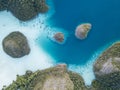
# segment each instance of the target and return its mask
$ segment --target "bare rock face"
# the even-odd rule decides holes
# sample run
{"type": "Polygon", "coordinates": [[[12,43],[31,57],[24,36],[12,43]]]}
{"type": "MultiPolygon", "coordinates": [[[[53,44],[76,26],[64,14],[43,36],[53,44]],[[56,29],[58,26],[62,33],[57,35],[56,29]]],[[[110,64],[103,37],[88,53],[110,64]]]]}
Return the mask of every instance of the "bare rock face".
{"type": "Polygon", "coordinates": [[[67,68],[65,64],[61,64],[44,70],[33,72],[35,73],[31,73],[29,70],[30,73],[27,74],[22,76],[17,76],[17,80],[14,82],[9,86],[4,89],[6,90],[19,90],[17,89],[24,90],[86,90],[84,82],[82,78],[79,74],[75,73],[72,72],[67,70],[67,68]]]}
{"type": "Polygon", "coordinates": [[[40,75],[43,73],[41,71],[38,75],[37,77],[36,75],[36,77],[32,82],[30,86],[30,87],[34,84],[35,85],[33,89],[31,88],[28,89],[31,90],[73,90],[74,86],[72,82],[69,77],[69,76],[66,72],[67,68],[66,70],[66,65],[59,65],[54,68],[51,68],[51,70],[49,69],[51,71],[47,71],[46,69],[45,73],[43,70],[44,74],[44,76],[40,75]],[[42,81],[43,80],[45,81],[42,81]]]}
{"type": "Polygon", "coordinates": [[[90,23],[86,23],[78,25],[75,31],[75,34],[76,38],[81,39],[81,40],[86,38],[88,34],[88,33],[90,30],[92,26],[90,23]]]}
{"type": "Polygon", "coordinates": [[[18,32],[14,32],[10,33],[7,37],[5,37],[2,43],[3,45],[3,50],[9,55],[14,58],[19,58],[29,54],[30,53],[30,49],[28,44],[27,39],[22,33],[18,32]]]}
{"type": "MultiPolygon", "coordinates": [[[[62,77],[50,76],[49,79],[48,77],[44,83],[43,88],[43,90],[49,90],[47,89],[52,90],[74,90],[74,86],[72,81],[70,79],[68,74],[64,74],[62,77]]],[[[36,90],[38,90],[38,88],[33,89],[36,90]]],[[[39,83],[38,86],[35,87],[39,87],[39,83]]]]}
{"type": "Polygon", "coordinates": [[[13,15],[20,20],[25,21],[29,20],[33,18],[37,15],[39,14],[37,13],[44,13],[48,10],[48,6],[46,4],[45,0],[0,0],[0,10],[5,10],[6,9],[12,12],[13,15]]]}
{"type": "Polygon", "coordinates": [[[105,51],[102,53],[102,54],[97,60],[94,65],[94,71],[96,78],[97,79],[93,81],[93,86],[100,89],[97,90],[104,90],[102,89],[107,90],[116,90],[120,89],[120,42],[118,42],[114,44],[105,51]]]}

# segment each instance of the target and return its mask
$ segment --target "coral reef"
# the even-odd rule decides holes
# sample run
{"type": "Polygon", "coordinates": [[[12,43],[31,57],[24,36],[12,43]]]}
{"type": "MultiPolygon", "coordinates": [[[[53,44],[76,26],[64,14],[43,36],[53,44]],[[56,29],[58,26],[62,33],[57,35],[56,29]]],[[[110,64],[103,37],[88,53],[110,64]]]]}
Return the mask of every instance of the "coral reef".
{"type": "Polygon", "coordinates": [[[14,58],[19,58],[29,54],[30,53],[30,49],[28,44],[27,39],[22,33],[18,32],[14,32],[10,33],[7,37],[4,38],[2,43],[3,45],[3,50],[9,55],[14,58]]]}
{"type": "Polygon", "coordinates": [[[92,26],[90,23],[85,23],[78,25],[75,31],[75,34],[76,38],[81,39],[85,39],[87,37],[88,33],[90,30],[92,26]]]}
{"type": "Polygon", "coordinates": [[[61,64],[44,70],[39,71],[39,70],[33,73],[34,72],[28,71],[27,71],[25,75],[21,76],[18,76],[17,74],[17,80],[15,81],[13,81],[13,83],[7,87],[4,87],[3,90],[19,90],[17,89],[24,90],[86,90],[86,88],[83,80],[81,76],[78,75],[80,74],[74,73],[72,72],[67,70],[67,68],[65,64],[61,64]]]}
{"type": "Polygon", "coordinates": [[[29,20],[33,18],[37,15],[39,14],[37,13],[44,13],[48,10],[48,6],[46,5],[45,0],[0,0],[0,10],[4,10],[7,9],[7,10],[12,12],[13,15],[20,20],[25,21],[29,20]]]}
{"type": "Polygon", "coordinates": [[[96,79],[97,80],[94,80],[92,84],[93,86],[94,87],[98,90],[119,90],[120,88],[120,42],[117,42],[114,44],[101,54],[101,55],[94,64],[94,71],[96,79]]]}

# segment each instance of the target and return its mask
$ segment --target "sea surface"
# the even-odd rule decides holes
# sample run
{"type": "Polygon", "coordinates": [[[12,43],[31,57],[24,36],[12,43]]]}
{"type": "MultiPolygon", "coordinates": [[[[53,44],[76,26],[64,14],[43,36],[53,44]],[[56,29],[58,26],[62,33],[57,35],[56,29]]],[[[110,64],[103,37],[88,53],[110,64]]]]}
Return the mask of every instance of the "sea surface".
{"type": "Polygon", "coordinates": [[[67,32],[68,38],[67,36],[66,42],[64,45],[60,45],[52,42],[46,43],[40,42],[40,45],[53,57],[58,61],[56,62],[64,62],[68,64],[77,64],[81,65],[86,64],[93,54],[100,48],[111,42],[118,40],[120,40],[120,0],[53,0],[55,9],[55,13],[53,15],[50,19],[51,22],[51,20],[54,21],[49,23],[55,26],[64,29],[63,32],[64,34],[64,31],[67,32]],[[82,23],[90,23],[92,24],[92,28],[88,36],[85,40],[78,40],[75,36],[75,30],[78,25],[82,23]]]}
{"type": "Polygon", "coordinates": [[[107,48],[115,42],[120,40],[120,0],[47,0],[47,4],[49,5],[49,10],[48,12],[44,14],[40,14],[34,19],[27,22],[22,22],[20,21],[16,18],[9,12],[5,11],[0,12],[0,66],[0,89],[1,89],[3,85],[8,85],[13,82],[12,81],[16,79],[16,74],[22,75],[24,74],[26,70],[30,70],[35,71],[39,69],[44,69],[55,65],[61,63],[66,63],[68,66],[69,70],[75,71],[79,73],[84,78],[86,85],[90,85],[92,80],[94,79],[93,66],[92,66],[94,62],[101,53],[107,48]],[[2,41],[9,33],[15,31],[19,31],[23,33],[27,38],[31,49],[31,53],[28,55],[24,57],[18,59],[12,58],[6,54],[3,50],[2,45],[2,41]],[[78,25],[84,23],[90,23],[92,24],[92,28],[89,33],[87,38],[83,40],[80,40],[75,37],[75,30],[78,25]],[[65,43],[63,44],[59,44],[53,41],[51,36],[56,32],[60,31],[59,32],[65,33],[65,43]]]}

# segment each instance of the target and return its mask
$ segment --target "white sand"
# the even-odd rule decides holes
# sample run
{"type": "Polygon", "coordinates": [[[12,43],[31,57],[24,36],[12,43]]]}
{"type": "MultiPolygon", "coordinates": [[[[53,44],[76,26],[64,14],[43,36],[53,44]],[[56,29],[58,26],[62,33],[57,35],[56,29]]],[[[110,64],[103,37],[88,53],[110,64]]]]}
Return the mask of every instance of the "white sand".
{"type": "MultiPolygon", "coordinates": [[[[1,90],[2,86],[5,85],[9,85],[12,81],[16,79],[16,75],[19,74],[21,75],[25,73],[26,70],[30,70],[35,71],[35,70],[47,68],[51,66],[55,63],[52,57],[48,54],[41,49],[43,48],[38,47],[37,43],[35,42],[36,38],[40,37],[44,31],[45,27],[45,21],[54,13],[54,9],[52,10],[51,10],[47,13],[42,15],[40,15],[35,19],[28,22],[21,22],[17,19],[9,12],[6,11],[0,12],[0,90],[1,90]],[[30,54],[19,59],[13,58],[9,56],[3,51],[2,45],[2,41],[10,32],[14,32],[12,31],[19,31],[21,32],[27,37],[31,50],[30,54]]],[[[54,7],[49,7],[52,9],[54,7]]],[[[50,4],[52,4],[51,2],[50,4]]]]}

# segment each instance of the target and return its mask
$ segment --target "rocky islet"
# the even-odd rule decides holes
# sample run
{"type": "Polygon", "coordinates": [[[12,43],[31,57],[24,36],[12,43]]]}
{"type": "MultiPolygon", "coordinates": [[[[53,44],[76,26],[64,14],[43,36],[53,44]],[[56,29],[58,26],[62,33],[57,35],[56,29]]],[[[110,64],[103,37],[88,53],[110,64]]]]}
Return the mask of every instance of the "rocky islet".
{"type": "MultiPolygon", "coordinates": [[[[61,85],[63,85],[61,81],[62,80],[69,84],[64,85],[65,89],[61,88],[64,90],[90,90],[119,90],[120,88],[120,71],[119,65],[120,63],[120,42],[118,42],[114,44],[104,52],[102,54],[96,61],[94,65],[94,72],[96,79],[92,82],[92,86],[89,88],[86,87],[83,80],[81,76],[75,73],[66,70],[65,65],[58,66],[44,70],[40,71],[32,72],[26,72],[26,75],[20,76],[18,74],[17,79],[17,81],[14,81],[10,86],[6,87],[5,86],[5,90],[16,90],[14,89],[28,90],[27,87],[30,90],[35,90],[39,88],[46,89],[50,88],[45,86],[47,85],[46,84],[50,85],[51,90],[54,86],[54,82],[58,83],[61,85]],[[54,81],[53,79],[54,75],[56,79],[54,81]],[[49,82],[49,81],[53,82],[51,85],[49,82]],[[62,72],[62,76],[61,74],[60,72],[62,72]],[[30,83],[31,82],[33,83],[30,83]]],[[[44,0],[40,0],[37,2],[37,0],[36,1],[32,0],[31,1],[25,0],[12,0],[14,1],[8,0],[0,0],[0,10],[10,10],[13,14],[14,16],[23,21],[29,20],[34,17],[40,12],[42,13],[47,11],[48,8],[44,2],[44,0]],[[17,6],[15,5],[19,6],[17,8],[13,8],[17,6]],[[40,8],[39,6],[40,4],[41,6],[40,8]],[[38,3],[40,1],[42,2],[38,3]],[[31,9],[28,8],[32,7],[31,8],[31,9]],[[32,14],[29,13],[33,12],[32,13],[32,14]],[[28,2],[30,3],[27,3],[28,2]],[[37,6],[38,5],[38,8],[37,6]],[[29,12],[26,12],[27,11],[29,12]]],[[[21,39],[17,40],[18,41],[8,39],[8,41],[6,40],[7,36],[4,41],[3,39],[3,48],[6,53],[10,53],[5,49],[7,46],[12,48],[12,52],[9,52],[14,54],[13,52],[21,50],[23,50],[24,49],[20,49],[18,44],[15,44],[20,40],[21,42],[21,39]],[[19,48],[19,49],[14,51],[15,48],[19,48]],[[5,44],[6,42],[8,43],[6,44],[5,44]],[[10,45],[9,43],[10,41],[10,45]]],[[[79,36],[76,29],[76,37],[80,39],[83,39],[87,37],[88,32],[91,28],[91,24],[89,27],[85,26],[85,34],[84,32],[81,34],[79,36]]],[[[28,50],[26,53],[26,50],[23,56],[29,53],[30,50],[28,46],[28,50]]],[[[10,54],[9,54],[10,56],[15,57],[21,57],[21,55],[17,55],[13,56],[10,54]]],[[[13,35],[9,37],[19,37],[19,35],[13,35]]],[[[23,51],[20,51],[20,53],[22,52],[23,54],[23,51]]],[[[54,87],[58,87],[60,86],[56,86],[54,87]]],[[[23,37],[25,38],[24,35],[23,37]]],[[[22,37],[22,34],[21,35],[22,37]]]]}
{"type": "Polygon", "coordinates": [[[17,74],[17,80],[13,82],[10,86],[2,88],[4,89],[2,90],[16,90],[20,89],[21,90],[85,90],[86,87],[83,79],[79,74],[72,72],[68,70],[66,65],[64,64],[58,64],[60,65],[43,70],[39,70],[33,73],[33,72],[28,71],[25,75],[21,76],[18,76],[17,74]],[[28,73],[29,72],[31,73],[28,73]]]}
{"type": "MultiPolygon", "coordinates": [[[[13,90],[9,88],[18,87],[25,88],[27,88],[23,86],[29,85],[26,87],[28,88],[29,86],[29,90],[37,90],[35,89],[37,88],[41,88],[38,90],[48,90],[46,89],[51,88],[50,90],[54,89],[52,88],[54,87],[58,88],[54,90],[60,90],[61,90],[62,87],[62,90],[118,90],[120,89],[120,59],[119,55],[120,51],[120,42],[117,42],[115,43],[102,53],[94,63],[94,69],[95,79],[92,83],[91,86],[85,86],[85,84],[83,78],[78,74],[68,70],[66,65],[65,64],[61,64],[54,67],[39,71],[37,71],[33,73],[30,72],[30,75],[32,75],[27,77],[27,78],[31,78],[26,80],[25,78],[27,74],[22,76],[17,77],[17,80],[10,85],[11,86],[6,87],[6,89],[4,90],[13,90]],[[54,85],[57,83],[58,83],[58,86],[54,85]],[[49,82],[54,82],[50,84],[49,82]],[[61,88],[59,89],[59,84],[60,86],[61,88]],[[55,78],[57,79],[53,79],[53,77],[55,78]],[[20,81],[23,80],[23,82],[20,81]],[[21,85],[24,84],[26,85],[21,85]],[[51,86],[53,87],[48,87],[51,86]],[[62,79],[62,83],[61,81],[62,79]],[[56,83],[54,83],[55,81],[56,83]],[[64,83],[65,81],[65,85],[64,83]],[[35,79],[32,79],[33,78],[35,79]],[[19,80],[20,79],[22,80],[19,80]]],[[[24,90],[28,90],[28,89],[22,89],[24,90]]],[[[28,74],[29,76],[29,73],[28,74]]]]}
{"type": "Polygon", "coordinates": [[[46,1],[44,0],[0,0],[0,11],[6,10],[11,12],[15,17],[22,21],[27,21],[32,19],[40,13],[44,13],[48,11],[48,6],[46,5],[46,1]]]}
{"type": "Polygon", "coordinates": [[[62,32],[58,32],[54,34],[53,37],[55,41],[59,43],[63,43],[65,39],[64,34],[62,32]]]}
{"type": "Polygon", "coordinates": [[[75,34],[76,38],[83,40],[83,39],[87,38],[88,34],[92,27],[93,26],[89,23],[85,23],[81,24],[76,27],[75,34]]]}
{"type": "Polygon", "coordinates": [[[94,71],[96,79],[92,82],[94,83],[92,83],[95,88],[95,90],[97,89],[98,90],[104,90],[102,89],[107,90],[119,90],[120,88],[120,42],[116,42],[100,55],[94,64],[94,71]]]}
{"type": "Polygon", "coordinates": [[[16,31],[17,32],[13,32],[11,33],[3,39],[2,46],[3,44],[3,50],[10,56],[14,58],[19,58],[29,54],[30,53],[30,49],[27,38],[20,32],[16,31]]]}

